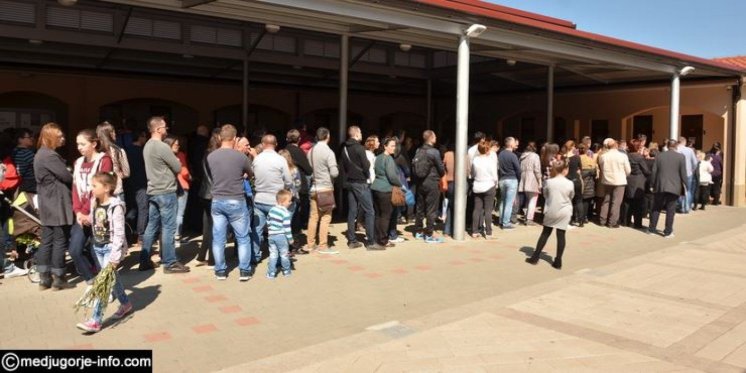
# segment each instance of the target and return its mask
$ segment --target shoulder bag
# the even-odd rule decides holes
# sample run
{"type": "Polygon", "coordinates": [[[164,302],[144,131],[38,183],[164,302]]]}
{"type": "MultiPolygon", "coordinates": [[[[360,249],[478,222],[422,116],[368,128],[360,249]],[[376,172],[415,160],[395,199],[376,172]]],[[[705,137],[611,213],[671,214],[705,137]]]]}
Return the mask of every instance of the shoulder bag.
{"type": "MultiPolygon", "coordinates": [[[[334,190],[328,190],[322,191],[316,190],[316,197],[317,205],[318,209],[322,212],[330,212],[336,207],[335,203],[334,190]]],[[[313,160],[315,146],[310,150],[311,154],[311,161],[313,172],[313,178],[312,180],[315,184],[315,164],[313,160]]]]}

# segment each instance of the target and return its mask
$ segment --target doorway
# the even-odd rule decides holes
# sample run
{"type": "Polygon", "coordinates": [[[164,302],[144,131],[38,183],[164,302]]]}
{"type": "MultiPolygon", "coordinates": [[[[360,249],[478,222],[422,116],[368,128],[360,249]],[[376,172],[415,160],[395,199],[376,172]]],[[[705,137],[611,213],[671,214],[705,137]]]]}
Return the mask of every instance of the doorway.
{"type": "Polygon", "coordinates": [[[609,120],[591,120],[591,137],[594,143],[602,143],[604,139],[608,138],[610,133],[609,128],[609,120]]]}
{"type": "Polygon", "coordinates": [[[642,134],[647,137],[648,141],[652,141],[653,137],[653,115],[640,115],[638,116],[634,116],[633,121],[633,132],[630,136],[630,138],[635,138],[639,135],[642,134]]]}
{"type": "Polygon", "coordinates": [[[683,115],[681,122],[681,136],[687,138],[689,143],[691,147],[698,149],[702,148],[703,132],[703,115],[683,115]]]}

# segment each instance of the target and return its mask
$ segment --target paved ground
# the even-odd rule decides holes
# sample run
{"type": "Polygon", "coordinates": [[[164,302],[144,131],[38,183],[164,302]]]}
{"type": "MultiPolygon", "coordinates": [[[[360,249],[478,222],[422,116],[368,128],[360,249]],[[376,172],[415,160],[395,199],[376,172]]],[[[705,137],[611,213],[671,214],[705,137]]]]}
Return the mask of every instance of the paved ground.
{"type": "MultiPolygon", "coordinates": [[[[721,206],[677,218],[677,237],[669,240],[628,229],[611,230],[593,226],[569,231],[564,270],[556,271],[544,260],[536,268],[522,262],[541,232],[537,226],[499,234],[496,239],[432,245],[410,241],[386,252],[341,249],[338,256],[301,256],[292,278],[264,279],[264,266],[249,283],[239,283],[235,270],[226,282],[216,282],[208,268],[196,268],[189,275],[168,275],[124,270],[121,275],[137,309],[135,315],[92,336],[81,335],[73,326],[78,320],[71,307],[83,288],[57,292],[39,292],[25,279],[2,280],[3,301],[0,310],[6,323],[2,347],[21,348],[154,348],[156,371],[284,371],[296,369],[315,371],[519,371],[523,370],[650,371],[743,371],[746,366],[746,263],[746,211],[721,206]]],[[[183,257],[193,257],[195,244],[182,248],[183,257]]],[[[554,240],[550,240],[547,259],[554,254],[554,240]]]]}

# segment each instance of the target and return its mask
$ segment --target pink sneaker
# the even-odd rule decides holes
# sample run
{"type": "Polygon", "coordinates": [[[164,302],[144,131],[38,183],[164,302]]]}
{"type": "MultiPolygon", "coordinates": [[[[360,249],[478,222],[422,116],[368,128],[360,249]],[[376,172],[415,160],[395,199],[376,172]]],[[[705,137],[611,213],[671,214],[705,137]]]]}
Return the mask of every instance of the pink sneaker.
{"type": "Polygon", "coordinates": [[[110,317],[116,320],[121,319],[133,311],[133,306],[131,302],[127,303],[119,306],[118,310],[110,317]]]}
{"type": "Polygon", "coordinates": [[[92,319],[87,321],[79,323],[76,326],[77,328],[90,333],[95,333],[100,331],[101,329],[101,324],[92,319]]]}

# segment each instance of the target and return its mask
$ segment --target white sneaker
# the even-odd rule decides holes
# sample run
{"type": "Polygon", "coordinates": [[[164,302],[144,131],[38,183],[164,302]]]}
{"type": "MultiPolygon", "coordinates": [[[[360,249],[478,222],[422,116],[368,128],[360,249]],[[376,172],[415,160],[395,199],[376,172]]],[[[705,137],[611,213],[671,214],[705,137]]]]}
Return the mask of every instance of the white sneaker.
{"type": "Polygon", "coordinates": [[[401,243],[406,241],[403,237],[399,236],[395,239],[389,240],[389,242],[396,243],[401,243]]]}
{"type": "Polygon", "coordinates": [[[13,265],[13,270],[4,273],[4,276],[6,279],[23,276],[28,274],[28,270],[19,268],[20,267],[14,266],[13,265]]]}
{"type": "Polygon", "coordinates": [[[674,238],[675,236],[672,232],[671,234],[665,235],[662,237],[666,239],[674,238]]]}

